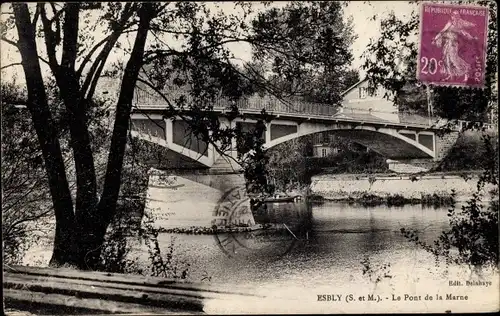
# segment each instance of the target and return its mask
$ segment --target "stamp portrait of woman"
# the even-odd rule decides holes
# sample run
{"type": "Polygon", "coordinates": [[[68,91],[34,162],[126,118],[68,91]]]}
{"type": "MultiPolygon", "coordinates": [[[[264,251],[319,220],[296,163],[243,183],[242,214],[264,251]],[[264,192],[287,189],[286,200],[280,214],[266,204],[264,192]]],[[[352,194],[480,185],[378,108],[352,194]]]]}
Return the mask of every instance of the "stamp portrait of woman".
{"type": "Polygon", "coordinates": [[[447,76],[443,81],[452,80],[456,77],[464,77],[463,82],[468,81],[471,65],[464,60],[459,54],[460,44],[460,36],[468,40],[478,40],[477,36],[472,36],[466,29],[476,26],[475,24],[462,18],[457,10],[454,10],[451,14],[450,19],[439,33],[432,39],[432,44],[442,48],[442,55],[447,76]]]}

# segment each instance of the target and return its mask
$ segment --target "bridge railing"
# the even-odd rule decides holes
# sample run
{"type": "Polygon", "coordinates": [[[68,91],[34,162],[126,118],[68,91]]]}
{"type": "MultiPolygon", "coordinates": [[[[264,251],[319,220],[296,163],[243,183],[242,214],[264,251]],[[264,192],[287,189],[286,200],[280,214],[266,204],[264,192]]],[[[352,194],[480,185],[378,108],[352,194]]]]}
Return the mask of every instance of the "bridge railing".
{"type": "Polygon", "coordinates": [[[296,100],[284,102],[275,98],[260,98],[253,97],[249,98],[246,98],[235,101],[231,101],[222,99],[217,100],[214,106],[214,109],[223,109],[228,107],[232,104],[236,105],[239,110],[254,111],[259,112],[263,109],[270,113],[283,114],[298,114],[320,116],[332,116],[338,113],[338,107],[332,106],[331,105],[308,102],[296,100]]]}
{"type": "Polygon", "coordinates": [[[496,130],[496,128],[495,124],[486,123],[482,122],[476,122],[470,121],[458,120],[456,124],[457,128],[462,131],[466,129],[467,128],[473,127],[478,128],[483,128],[487,130],[496,130]]]}
{"type": "MultiPolygon", "coordinates": [[[[311,116],[321,118],[328,118],[340,113],[340,107],[327,104],[314,103],[297,100],[286,100],[284,101],[274,97],[265,97],[251,96],[253,97],[243,98],[234,101],[227,98],[218,98],[214,101],[213,108],[215,110],[224,111],[235,105],[240,111],[260,113],[264,108],[268,113],[288,115],[293,114],[297,116],[311,116]]],[[[390,114],[397,115],[396,121],[393,119],[386,120],[414,126],[433,127],[443,127],[450,122],[437,116],[426,116],[420,115],[410,112],[402,111],[394,112],[349,108],[350,112],[360,114],[371,114],[375,117],[379,114],[390,114]]],[[[167,108],[166,102],[157,95],[144,90],[136,90],[136,103],[143,106],[147,104],[149,108],[167,108]]],[[[457,130],[462,130],[467,126],[482,126],[489,130],[493,130],[497,128],[493,124],[478,122],[472,122],[460,120],[454,125],[457,130]]],[[[191,102],[189,94],[183,94],[187,102],[191,102]]],[[[372,120],[377,121],[384,120],[383,118],[372,120]]],[[[173,101],[176,95],[171,95],[173,101]]]]}
{"type": "MultiPolygon", "coordinates": [[[[264,108],[266,111],[274,113],[289,114],[293,113],[300,114],[320,116],[330,116],[338,113],[338,107],[326,104],[322,104],[302,101],[298,100],[288,101],[283,101],[273,97],[263,97],[251,96],[253,97],[244,98],[234,101],[227,98],[218,98],[214,101],[213,108],[216,110],[227,109],[233,104],[237,106],[239,110],[254,111],[259,112],[264,108]]],[[[145,90],[136,89],[135,94],[135,103],[144,107],[147,103],[148,107],[167,108],[167,103],[160,96],[145,90]]],[[[180,94],[169,94],[172,104],[180,94]]],[[[188,104],[192,98],[187,94],[182,94],[188,104]]]]}

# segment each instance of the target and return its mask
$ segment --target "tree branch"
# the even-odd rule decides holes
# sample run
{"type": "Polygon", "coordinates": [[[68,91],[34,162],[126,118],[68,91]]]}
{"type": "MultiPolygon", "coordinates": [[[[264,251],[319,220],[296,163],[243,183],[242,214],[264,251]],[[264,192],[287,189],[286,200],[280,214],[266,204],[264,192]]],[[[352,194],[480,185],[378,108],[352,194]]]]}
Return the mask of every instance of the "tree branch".
{"type": "MultiPolygon", "coordinates": [[[[56,30],[54,34],[55,36],[55,41],[56,45],[59,45],[61,40],[61,21],[59,16],[63,13],[68,5],[66,4],[61,10],[57,11],[53,2],[49,2],[52,9],[53,13],[54,16],[49,20],[51,25],[54,21],[55,22],[56,28],[56,30]]],[[[67,19],[64,20],[67,21],[67,19]]]]}
{"type": "Polygon", "coordinates": [[[6,38],[2,36],[0,39],[5,42],[17,48],[18,50],[19,48],[18,43],[6,38]]]}
{"type": "Polygon", "coordinates": [[[22,218],[9,225],[5,234],[6,235],[8,235],[11,231],[13,229],[17,226],[25,222],[36,220],[48,215],[53,210],[49,209],[39,214],[38,214],[22,218]]]}
{"type": "Polygon", "coordinates": [[[40,7],[37,5],[34,17],[32,23],[33,28],[35,31],[36,33],[36,26],[40,13],[40,7]]]}
{"type": "Polygon", "coordinates": [[[77,71],[77,75],[79,79],[86,65],[90,60],[91,59],[93,54],[97,51],[97,49],[111,39],[111,38],[113,34],[111,34],[96,44],[89,52],[85,57],[77,71]]]}
{"type": "Polygon", "coordinates": [[[0,67],[0,70],[4,70],[4,69],[14,66],[18,66],[23,64],[21,63],[17,62],[19,63],[14,63],[4,66],[0,67]]]}
{"type": "Polygon", "coordinates": [[[61,10],[57,11],[55,4],[56,6],[56,4],[52,2],[50,2],[51,7],[54,15],[50,21],[51,23],[57,19],[59,19],[60,15],[65,12],[64,8],[66,8],[63,6],[62,5],[61,10]]]}
{"type": "Polygon", "coordinates": [[[154,7],[152,3],[142,2],[138,11],[139,18],[139,25],[132,52],[129,60],[125,69],[118,100],[116,114],[107,165],[103,192],[98,207],[99,214],[103,219],[103,226],[104,232],[114,215],[120,188],[124,157],[127,140],[127,134],[135,85],[137,81],[142,61],[150,23],[153,17],[154,7]]]}
{"type": "Polygon", "coordinates": [[[100,79],[100,75],[105,65],[105,61],[103,60],[99,65],[99,66],[96,71],[96,75],[94,76],[92,81],[89,87],[87,94],[88,98],[91,98],[94,94],[95,90],[97,86],[98,80],[100,79]]]}
{"type": "MultiPolygon", "coordinates": [[[[102,40],[100,41],[96,44],[94,46],[84,58],[77,71],[77,74],[80,79],[85,67],[87,64],[91,59],[93,55],[97,50],[98,48],[105,44],[112,38],[113,34],[110,34],[102,40]]],[[[132,29],[130,30],[125,30],[120,33],[122,34],[130,33],[138,31],[136,30],[138,29],[132,29]]],[[[124,27],[127,28],[128,26],[124,27]]]]}
{"type": "Polygon", "coordinates": [[[78,29],[79,27],[79,3],[73,2],[66,4],[65,8],[66,12],[63,27],[63,34],[64,32],[61,66],[69,70],[74,71],[77,54],[78,29]]]}
{"type": "Polygon", "coordinates": [[[38,3],[37,5],[40,9],[40,16],[42,21],[45,41],[49,64],[53,73],[57,78],[59,69],[59,65],[57,61],[55,51],[56,45],[54,32],[53,32],[51,27],[51,23],[47,17],[44,3],[38,3]]]}
{"type": "Polygon", "coordinates": [[[38,56],[38,60],[39,59],[46,64],[50,66],[50,65],[49,61],[40,56],[38,56]]]}
{"type": "Polygon", "coordinates": [[[64,6],[66,13],[63,26],[64,30],[63,46],[63,50],[59,74],[56,79],[60,92],[67,110],[70,114],[69,119],[70,140],[74,158],[75,166],[77,187],[76,198],[76,221],[80,223],[90,216],[97,203],[97,182],[94,162],[87,119],[88,100],[83,99],[81,93],[79,80],[76,76],[75,65],[77,53],[79,3],[69,3],[64,6]]]}
{"type": "Polygon", "coordinates": [[[115,45],[124,30],[128,24],[127,22],[132,16],[136,5],[129,2],[125,5],[124,11],[120,20],[117,27],[113,31],[109,39],[92,65],[81,89],[82,97],[88,100],[92,98],[92,95],[88,93],[90,87],[92,83],[94,78],[96,78],[94,82],[97,83],[97,81],[103,68],[104,67],[99,67],[101,63],[105,63],[111,51],[115,45]]]}
{"type": "MultiPolygon", "coordinates": [[[[46,92],[38,58],[34,27],[31,23],[29,10],[26,3],[13,3],[16,27],[19,39],[19,46],[28,93],[28,107],[43,155],[56,221],[56,235],[54,241],[54,248],[53,259],[58,261],[67,259],[72,255],[64,250],[70,250],[74,247],[73,238],[74,221],[73,204],[65,169],[60,144],[54,122],[48,105],[46,92]]],[[[46,15],[44,24],[47,24],[46,15]]],[[[42,19],[44,15],[41,10],[42,19]]]]}

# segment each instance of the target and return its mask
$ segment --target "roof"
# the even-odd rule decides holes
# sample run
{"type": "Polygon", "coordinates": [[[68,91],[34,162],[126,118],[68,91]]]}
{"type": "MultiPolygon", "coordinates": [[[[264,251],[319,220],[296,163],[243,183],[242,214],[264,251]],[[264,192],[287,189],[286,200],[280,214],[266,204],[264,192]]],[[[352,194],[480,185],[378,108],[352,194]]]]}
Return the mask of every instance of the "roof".
{"type": "Polygon", "coordinates": [[[341,97],[345,96],[348,93],[358,86],[360,84],[367,80],[367,79],[365,76],[364,78],[356,83],[340,94],[341,97]]]}

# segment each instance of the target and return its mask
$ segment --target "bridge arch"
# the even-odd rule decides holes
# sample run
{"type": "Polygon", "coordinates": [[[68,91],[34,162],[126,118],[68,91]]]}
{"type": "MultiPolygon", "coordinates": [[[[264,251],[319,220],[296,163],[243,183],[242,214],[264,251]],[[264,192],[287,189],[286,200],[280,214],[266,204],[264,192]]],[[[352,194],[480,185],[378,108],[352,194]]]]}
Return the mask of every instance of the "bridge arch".
{"type": "Polygon", "coordinates": [[[416,141],[399,133],[395,128],[369,126],[365,125],[341,124],[325,125],[301,123],[298,127],[296,132],[272,140],[263,145],[267,150],[279,144],[304,136],[322,132],[333,132],[341,137],[346,138],[365,146],[387,158],[392,159],[408,159],[435,158],[435,152],[416,141]]]}

